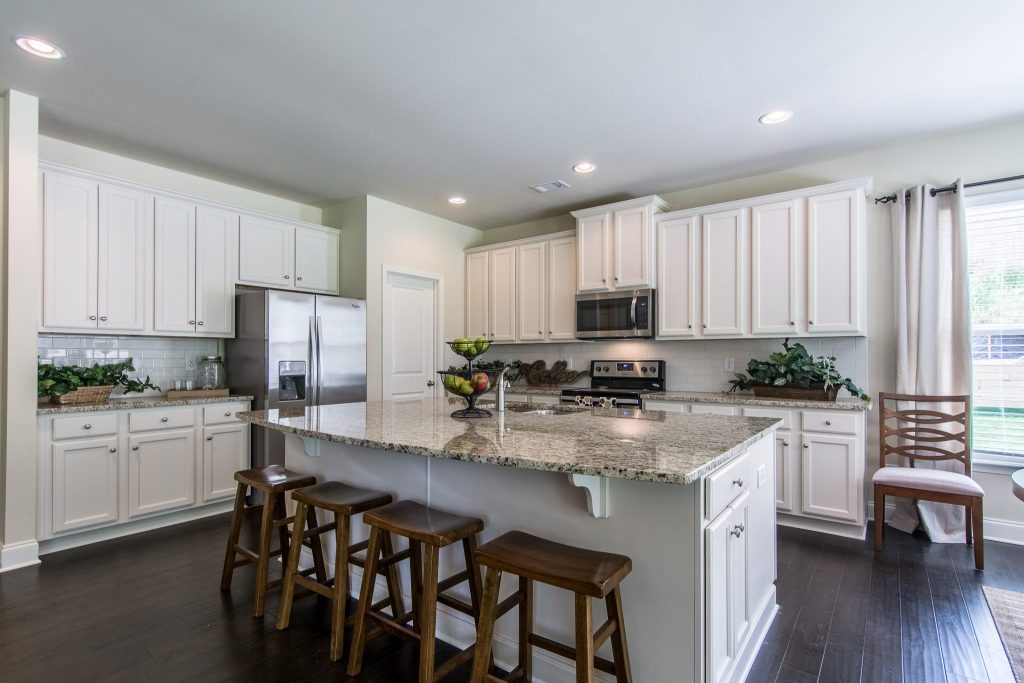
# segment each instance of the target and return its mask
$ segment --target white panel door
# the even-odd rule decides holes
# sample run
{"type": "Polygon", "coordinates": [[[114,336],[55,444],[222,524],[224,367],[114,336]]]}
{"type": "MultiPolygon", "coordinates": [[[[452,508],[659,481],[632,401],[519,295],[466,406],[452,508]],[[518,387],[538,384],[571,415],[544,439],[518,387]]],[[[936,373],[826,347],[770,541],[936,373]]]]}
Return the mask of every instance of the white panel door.
{"type": "Polygon", "coordinates": [[[495,341],[515,341],[516,337],[516,247],[507,247],[490,251],[489,276],[489,302],[488,300],[490,338],[495,341]]]}
{"type": "Polygon", "coordinates": [[[649,255],[650,251],[649,208],[642,206],[614,211],[613,217],[613,237],[612,258],[614,262],[613,275],[613,284],[615,288],[626,288],[651,287],[653,283],[650,273],[649,255]]]}
{"type": "Polygon", "coordinates": [[[151,260],[153,197],[145,193],[109,185],[99,185],[98,268],[98,329],[106,330],[142,331],[146,329],[147,304],[150,296],[149,264],[151,260]]]}
{"type": "Polygon", "coordinates": [[[519,246],[517,257],[518,274],[516,280],[518,313],[517,320],[518,340],[523,341],[542,341],[546,339],[547,315],[546,307],[547,299],[546,287],[547,245],[544,241],[519,246]]]}
{"type": "Polygon", "coordinates": [[[805,432],[802,436],[801,489],[801,511],[805,513],[846,521],[857,522],[860,518],[857,473],[857,458],[863,458],[863,452],[858,452],[856,438],[818,434],[805,432]]]}
{"type": "Polygon", "coordinates": [[[747,228],[747,209],[739,209],[702,216],[702,334],[706,336],[739,336],[745,333],[748,301],[748,285],[746,273],[747,228]]]}
{"type": "Polygon", "coordinates": [[[45,172],[43,180],[43,305],[42,328],[97,329],[98,315],[97,305],[98,259],[98,183],[59,173],[45,172]]]}
{"type": "Polygon", "coordinates": [[[295,232],[295,226],[281,221],[246,215],[240,217],[239,236],[239,265],[238,282],[282,288],[291,288],[293,283],[295,232]]]}
{"type": "Polygon", "coordinates": [[[751,289],[752,333],[756,335],[791,335],[798,331],[797,323],[799,315],[797,307],[802,288],[802,280],[798,271],[801,260],[799,256],[799,238],[802,219],[802,198],[788,201],[753,207],[751,211],[751,244],[752,274],[751,289]]]}
{"type": "Polygon", "coordinates": [[[730,646],[731,652],[736,653],[741,650],[750,628],[753,608],[748,590],[749,562],[771,561],[771,557],[763,558],[751,557],[749,545],[751,537],[750,531],[749,506],[751,502],[751,494],[746,492],[730,506],[731,511],[730,518],[731,528],[729,534],[729,600],[730,646]]]}
{"type": "Polygon", "coordinates": [[[195,247],[195,298],[196,331],[204,334],[234,336],[234,302],[235,262],[237,251],[237,233],[238,215],[230,211],[199,205],[196,210],[195,247]]]}
{"type": "Polygon", "coordinates": [[[658,247],[657,252],[657,324],[659,337],[690,337],[696,335],[697,287],[697,225],[700,217],[685,217],[659,222],[657,228],[658,247]]]}
{"type": "Polygon", "coordinates": [[[705,636],[707,680],[713,683],[726,680],[732,664],[733,656],[730,640],[730,582],[729,554],[732,525],[731,507],[727,509],[705,529],[705,575],[706,579],[705,594],[705,636]]]}
{"type": "Polygon", "coordinates": [[[160,511],[189,506],[195,503],[195,453],[194,444],[195,432],[192,428],[163,431],[145,435],[128,437],[130,449],[128,463],[129,485],[129,497],[128,514],[130,518],[160,511]]]}
{"type": "Polygon", "coordinates": [[[158,196],[155,201],[154,318],[154,330],[165,332],[194,332],[196,328],[196,257],[195,204],[158,196]]]}
{"type": "Polygon", "coordinates": [[[483,251],[466,255],[466,307],[465,336],[470,338],[489,337],[488,321],[489,275],[489,252],[483,251]]]}
{"type": "Polygon", "coordinates": [[[777,430],[775,440],[775,464],[776,472],[775,501],[777,510],[787,512],[794,512],[794,489],[793,480],[796,470],[796,463],[794,462],[792,436],[789,431],[777,430]]]}
{"type": "Polygon", "coordinates": [[[862,331],[860,291],[861,249],[864,202],[862,190],[855,190],[808,197],[807,262],[807,305],[808,333],[843,332],[854,333],[862,331]]]}
{"type": "Polygon", "coordinates": [[[547,282],[548,312],[548,340],[575,340],[576,250],[576,238],[566,237],[549,241],[549,262],[547,282]]]}
{"type": "Polygon", "coordinates": [[[383,396],[384,400],[421,398],[435,395],[435,386],[439,378],[437,372],[436,290],[438,282],[432,279],[397,273],[389,272],[385,278],[383,297],[383,396]]]}
{"type": "Polygon", "coordinates": [[[577,288],[578,292],[606,290],[610,289],[609,276],[609,251],[611,215],[607,213],[578,219],[577,230],[578,283],[577,288]]]}
{"type": "Polygon", "coordinates": [[[202,489],[202,503],[231,497],[235,494],[237,483],[234,479],[234,473],[248,466],[249,453],[248,440],[249,428],[248,424],[228,424],[219,426],[204,428],[202,489]]]}
{"type": "Polygon", "coordinates": [[[339,294],[339,285],[340,233],[337,229],[303,226],[295,226],[295,288],[303,290],[331,294],[339,294]]]}
{"type": "Polygon", "coordinates": [[[53,533],[58,533],[118,521],[118,440],[116,435],[108,438],[63,442],[52,445],[53,486],[52,513],[53,533]]]}

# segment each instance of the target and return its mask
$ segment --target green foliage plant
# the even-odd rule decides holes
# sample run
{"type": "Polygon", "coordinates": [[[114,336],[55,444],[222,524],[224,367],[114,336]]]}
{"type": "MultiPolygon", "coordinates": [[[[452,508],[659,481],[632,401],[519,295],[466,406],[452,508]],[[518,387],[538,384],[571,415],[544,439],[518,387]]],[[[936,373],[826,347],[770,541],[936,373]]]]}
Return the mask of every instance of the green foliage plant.
{"type": "Polygon", "coordinates": [[[117,363],[105,365],[94,364],[90,367],[71,365],[59,365],[39,363],[37,367],[37,396],[46,396],[55,399],[80,387],[87,387],[112,385],[121,387],[125,393],[140,393],[147,389],[159,390],[161,388],[152,384],[148,375],[143,381],[132,377],[127,373],[135,371],[132,358],[117,363]]]}
{"type": "Polygon", "coordinates": [[[783,344],[783,352],[772,353],[768,361],[750,360],[747,366],[747,374],[735,373],[735,379],[730,380],[731,387],[729,393],[751,389],[755,386],[798,387],[807,389],[814,388],[823,388],[828,390],[834,387],[845,388],[849,393],[865,402],[870,402],[870,397],[854,384],[850,378],[842,376],[836,366],[836,356],[824,356],[812,357],[804,346],[799,343],[790,344],[788,337],[783,344]]]}

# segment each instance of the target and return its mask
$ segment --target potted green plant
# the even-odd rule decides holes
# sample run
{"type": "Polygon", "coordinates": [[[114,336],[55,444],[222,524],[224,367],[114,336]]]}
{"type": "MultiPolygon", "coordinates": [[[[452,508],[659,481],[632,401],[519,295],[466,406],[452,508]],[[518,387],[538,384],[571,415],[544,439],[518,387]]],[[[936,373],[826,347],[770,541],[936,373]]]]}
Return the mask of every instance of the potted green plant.
{"type": "Polygon", "coordinates": [[[39,363],[37,369],[37,392],[39,396],[48,396],[52,402],[63,404],[90,403],[106,401],[115,387],[122,386],[124,393],[140,393],[146,389],[160,390],[158,386],[152,384],[148,375],[143,381],[132,377],[127,373],[135,370],[131,358],[120,362],[106,365],[94,364],[90,367],[71,365],[57,365],[46,363],[39,363]]]}
{"type": "Polygon", "coordinates": [[[840,388],[844,388],[854,396],[866,402],[872,400],[851,379],[842,377],[836,366],[836,358],[832,356],[812,357],[801,343],[790,344],[787,338],[783,344],[784,352],[773,352],[768,361],[750,360],[747,366],[747,374],[736,373],[729,393],[741,390],[753,390],[755,396],[830,401],[835,401],[840,388]]]}

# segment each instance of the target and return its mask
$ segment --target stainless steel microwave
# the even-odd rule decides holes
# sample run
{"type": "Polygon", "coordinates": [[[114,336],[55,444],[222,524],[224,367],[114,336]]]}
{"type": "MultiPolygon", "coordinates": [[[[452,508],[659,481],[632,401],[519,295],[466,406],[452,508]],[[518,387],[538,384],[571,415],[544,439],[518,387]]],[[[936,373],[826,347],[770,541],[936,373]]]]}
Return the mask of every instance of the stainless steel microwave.
{"type": "Polygon", "coordinates": [[[578,294],[576,298],[576,337],[580,339],[607,339],[652,338],[655,332],[654,317],[654,289],[638,289],[607,292],[578,294]]]}

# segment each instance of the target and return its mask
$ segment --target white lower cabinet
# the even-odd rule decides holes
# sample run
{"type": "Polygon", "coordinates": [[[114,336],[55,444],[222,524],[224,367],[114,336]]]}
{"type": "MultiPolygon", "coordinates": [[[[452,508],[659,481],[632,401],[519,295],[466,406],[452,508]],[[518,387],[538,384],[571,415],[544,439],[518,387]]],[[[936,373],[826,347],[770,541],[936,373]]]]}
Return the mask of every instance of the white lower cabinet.
{"type": "Polygon", "coordinates": [[[53,533],[59,533],[118,521],[118,480],[119,462],[117,437],[108,437],[59,442],[52,445],[52,468],[53,474],[51,504],[53,533]]]}
{"type": "Polygon", "coordinates": [[[193,429],[181,429],[129,437],[130,450],[128,467],[129,487],[128,517],[132,518],[153,513],[192,505],[195,501],[194,467],[195,463],[195,433],[193,429]]]}
{"type": "Polygon", "coordinates": [[[246,467],[248,462],[248,444],[249,428],[247,424],[235,424],[204,428],[203,455],[203,481],[202,502],[210,502],[230,497],[235,494],[237,484],[233,477],[235,472],[246,467]]]}
{"type": "Polygon", "coordinates": [[[841,436],[804,432],[802,436],[801,474],[802,478],[801,501],[801,512],[851,522],[863,519],[863,487],[857,476],[858,469],[863,472],[863,443],[858,448],[858,439],[851,436],[841,436]]]}

